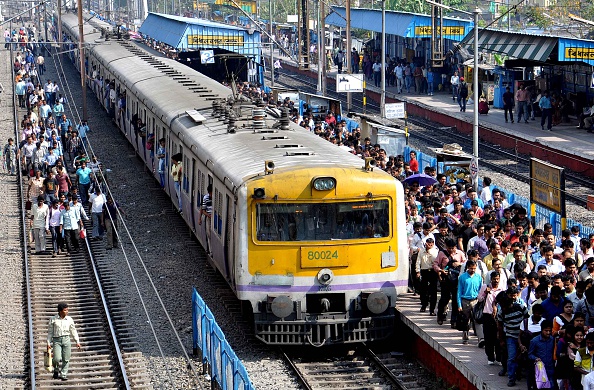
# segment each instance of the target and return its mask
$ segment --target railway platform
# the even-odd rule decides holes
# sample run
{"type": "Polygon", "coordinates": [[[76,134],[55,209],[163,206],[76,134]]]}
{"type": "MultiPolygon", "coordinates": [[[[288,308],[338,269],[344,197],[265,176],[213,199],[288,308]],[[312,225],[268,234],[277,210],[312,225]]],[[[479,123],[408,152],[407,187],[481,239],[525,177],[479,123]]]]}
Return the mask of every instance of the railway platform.
{"type": "MultiPolygon", "coordinates": [[[[420,313],[419,297],[412,294],[404,294],[399,296],[396,307],[402,329],[398,332],[398,340],[406,344],[400,347],[412,352],[415,358],[439,377],[444,379],[447,384],[461,390],[479,389],[484,390],[499,390],[507,387],[508,378],[498,376],[501,366],[487,364],[487,359],[484,349],[478,348],[478,340],[471,330],[469,343],[465,345],[462,342],[462,332],[452,329],[447,321],[441,326],[436,323],[436,317],[425,313],[420,313]]],[[[520,389],[526,386],[525,381],[520,381],[514,388],[520,389]]]]}
{"type": "MultiPolygon", "coordinates": [[[[513,123],[505,123],[503,110],[491,107],[489,115],[479,115],[479,137],[485,141],[565,167],[594,179],[594,134],[582,129],[577,129],[578,121],[574,116],[569,123],[562,123],[553,127],[551,131],[541,129],[539,117],[526,123],[517,121],[513,123]]],[[[405,102],[407,113],[446,126],[455,126],[461,133],[472,135],[474,116],[472,103],[467,104],[466,111],[461,113],[458,103],[453,101],[451,93],[444,91],[435,91],[434,95],[407,93],[397,94],[397,87],[387,86],[386,91],[386,103],[405,102]]],[[[280,56],[281,64],[286,71],[297,73],[313,78],[317,78],[317,67],[313,66],[306,70],[300,69],[290,57],[280,56]]],[[[368,99],[379,103],[381,90],[373,85],[373,79],[366,82],[366,95],[368,99]]],[[[327,90],[334,90],[337,68],[333,65],[327,75],[327,90]]]]}

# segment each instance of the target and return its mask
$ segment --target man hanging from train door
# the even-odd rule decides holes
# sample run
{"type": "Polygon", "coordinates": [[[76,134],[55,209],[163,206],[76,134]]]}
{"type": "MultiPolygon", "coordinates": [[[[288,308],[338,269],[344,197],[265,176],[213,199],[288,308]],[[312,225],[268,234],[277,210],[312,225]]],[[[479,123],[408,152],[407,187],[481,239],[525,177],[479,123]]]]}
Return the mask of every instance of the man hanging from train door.
{"type": "Polygon", "coordinates": [[[172,156],[172,161],[171,174],[174,182],[175,190],[178,200],[178,210],[181,214],[183,212],[182,205],[181,191],[182,179],[182,157],[183,157],[182,153],[178,153],[172,156]]]}
{"type": "Polygon", "coordinates": [[[212,184],[209,184],[207,188],[207,193],[203,196],[201,208],[200,213],[199,225],[203,224],[202,223],[202,218],[204,215],[206,234],[206,238],[207,244],[206,248],[207,254],[211,254],[210,240],[211,228],[211,220],[213,207],[212,206],[212,184]]]}

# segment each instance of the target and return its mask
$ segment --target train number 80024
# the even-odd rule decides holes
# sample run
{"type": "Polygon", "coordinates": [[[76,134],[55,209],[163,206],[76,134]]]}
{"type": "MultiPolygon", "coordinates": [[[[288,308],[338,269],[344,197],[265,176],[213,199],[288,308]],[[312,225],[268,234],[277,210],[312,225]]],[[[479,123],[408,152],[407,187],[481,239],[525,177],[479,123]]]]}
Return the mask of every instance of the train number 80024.
{"type": "Polygon", "coordinates": [[[337,259],[339,258],[337,249],[333,251],[329,250],[323,250],[319,251],[315,250],[317,251],[308,251],[307,256],[308,260],[324,260],[337,259]]]}

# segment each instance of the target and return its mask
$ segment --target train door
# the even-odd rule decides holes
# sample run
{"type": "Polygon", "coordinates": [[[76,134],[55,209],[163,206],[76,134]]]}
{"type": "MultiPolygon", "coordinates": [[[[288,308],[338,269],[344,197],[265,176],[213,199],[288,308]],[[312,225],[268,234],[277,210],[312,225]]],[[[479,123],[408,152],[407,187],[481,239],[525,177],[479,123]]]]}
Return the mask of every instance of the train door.
{"type": "Polygon", "coordinates": [[[191,221],[190,221],[193,231],[196,231],[196,214],[195,216],[196,195],[197,181],[199,177],[199,173],[197,173],[197,168],[196,159],[192,156],[192,167],[191,176],[192,184],[191,182],[190,203],[189,211],[191,214],[191,221]]]}
{"type": "Polygon", "coordinates": [[[223,232],[224,236],[224,259],[226,270],[227,279],[233,287],[235,286],[234,269],[234,247],[233,242],[234,222],[232,201],[230,196],[226,193],[225,200],[225,224],[223,232]]]}

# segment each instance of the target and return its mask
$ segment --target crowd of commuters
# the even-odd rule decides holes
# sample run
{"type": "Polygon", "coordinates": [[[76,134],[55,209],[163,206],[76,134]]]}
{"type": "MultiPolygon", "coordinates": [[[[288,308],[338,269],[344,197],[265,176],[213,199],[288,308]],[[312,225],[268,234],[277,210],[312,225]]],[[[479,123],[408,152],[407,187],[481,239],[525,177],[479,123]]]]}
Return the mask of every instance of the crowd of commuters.
{"type": "Polygon", "coordinates": [[[582,239],[578,225],[563,231],[560,240],[556,237],[550,224],[545,224],[542,229],[532,226],[526,210],[520,205],[508,205],[500,189],[490,190],[490,178],[484,178],[480,194],[470,185],[449,184],[444,176],[438,175],[436,184],[422,187],[414,184],[407,190],[409,202],[408,223],[412,272],[411,281],[413,290],[420,295],[421,312],[434,316],[440,326],[449,319],[452,328],[462,330],[462,344],[469,344],[469,330],[473,328],[479,349],[484,347],[487,365],[500,366],[499,376],[508,376],[508,386],[514,386],[520,378],[525,377],[529,389],[536,388],[534,362],[542,362],[552,388],[579,389],[594,381],[591,357],[594,352],[594,333],[588,334],[594,323],[594,290],[591,286],[594,280],[594,235],[582,239]]]}
{"type": "MultiPolygon", "coordinates": [[[[20,119],[20,135],[18,139],[9,138],[3,149],[4,163],[9,174],[16,175],[20,159],[23,176],[28,178],[26,197],[26,206],[30,220],[30,240],[34,242],[36,255],[46,252],[46,236],[51,236],[51,251],[53,258],[63,252],[70,253],[78,251],[80,247],[79,239],[84,228],[83,221],[89,219],[84,207],[88,205],[93,222],[92,239],[101,239],[107,230],[107,248],[117,247],[117,240],[113,230],[117,212],[117,204],[104,195],[106,186],[104,174],[96,174],[102,165],[95,157],[89,158],[86,153],[86,135],[89,129],[85,120],[75,126],[65,113],[65,100],[59,93],[58,85],[48,79],[43,86],[39,78],[44,72],[45,62],[25,49],[17,53],[13,64],[16,94],[20,108],[27,111],[20,119]]],[[[20,29],[26,35],[34,33],[29,29],[20,29]]]]}

